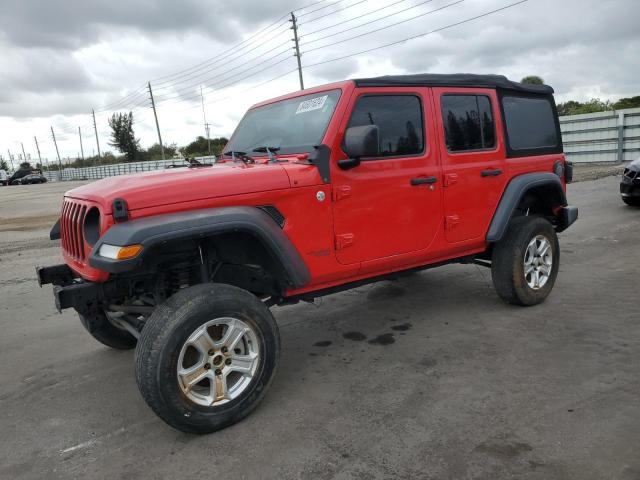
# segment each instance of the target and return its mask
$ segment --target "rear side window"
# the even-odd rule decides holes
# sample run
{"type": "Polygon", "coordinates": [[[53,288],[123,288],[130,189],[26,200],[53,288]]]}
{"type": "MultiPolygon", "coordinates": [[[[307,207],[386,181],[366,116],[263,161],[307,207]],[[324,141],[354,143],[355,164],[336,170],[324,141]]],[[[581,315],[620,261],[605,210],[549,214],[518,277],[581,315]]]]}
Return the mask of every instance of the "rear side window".
{"type": "Polygon", "coordinates": [[[520,150],[547,149],[556,147],[559,143],[557,133],[555,118],[550,100],[546,98],[537,98],[513,96],[503,96],[502,101],[509,146],[514,151],[520,150]]]}
{"type": "Polygon", "coordinates": [[[489,98],[484,95],[444,95],[441,99],[441,106],[447,149],[451,152],[455,152],[473,150],[490,149],[495,147],[495,126],[489,98]]]}
{"type": "Polygon", "coordinates": [[[358,98],[347,127],[370,125],[377,125],[379,129],[380,157],[412,155],[422,153],[424,149],[424,132],[421,103],[417,96],[409,95],[369,95],[358,98]]]}

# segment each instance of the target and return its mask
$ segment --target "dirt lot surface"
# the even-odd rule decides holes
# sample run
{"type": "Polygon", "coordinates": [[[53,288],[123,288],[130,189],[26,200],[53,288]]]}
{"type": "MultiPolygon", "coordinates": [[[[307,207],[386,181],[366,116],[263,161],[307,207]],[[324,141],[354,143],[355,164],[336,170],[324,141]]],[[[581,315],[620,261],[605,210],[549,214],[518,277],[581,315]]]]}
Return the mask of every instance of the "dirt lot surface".
{"type": "Polygon", "coordinates": [[[618,177],[610,177],[570,185],[569,202],[580,207],[580,220],[561,236],[562,261],[555,289],[545,304],[530,308],[506,306],[494,295],[488,270],[473,266],[449,266],[420,273],[396,282],[383,282],[324,298],[322,302],[273,309],[282,332],[282,358],[275,382],[262,404],[243,422],[216,434],[197,437],[174,431],[157,418],[140,398],[134,379],[133,352],[118,352],[99,345],[83,330],[74,312],[55,313],[50,285],[40,290],[34,278],[34,266],[60,262],[58,246],[45,238],[69,183],[0,188],[0,433],[0,478],[191,478],[195,477],[364,479],[375,478],[447,479],[640,479],[640,335],[639,268],[640,210],[624,206],[618,196],[618,177]]]}

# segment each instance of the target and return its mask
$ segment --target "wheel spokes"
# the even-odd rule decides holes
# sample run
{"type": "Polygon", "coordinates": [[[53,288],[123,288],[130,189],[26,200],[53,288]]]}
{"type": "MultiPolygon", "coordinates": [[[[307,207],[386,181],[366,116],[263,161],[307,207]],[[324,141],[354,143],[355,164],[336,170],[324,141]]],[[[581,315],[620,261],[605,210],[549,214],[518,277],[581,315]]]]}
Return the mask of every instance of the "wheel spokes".
{"type": "Polygon", "coordinates": [[[210,371],[204,368],[204,361],[202,361],[197,364],[191,367],[187,368],[181,368],[178,372],[179,379],[182,384],[184,389],[189,391],[193,389],[193,387],[207,377],[210,371]]]}
{"type": "Polygon", "coordinates": [[[523,263],[525,280],[529,287],[533,289],[538,289],[543,287],[547,282],[551,276],[553,263],[553,252],[551,243],[544,235],[538,235],[532,239],[526,247],[523,263]]]}
{"type": "Polygon", "coordinates": [[[258,356],[254,353],[246,355],[231,355],[231,363],[226,368],[231,371],[235,371],[243,374],[244,375],[251,373],[257,361],[258,356]]]}
{"type": "Polygon", "coordinates": [[[212,399],[211,404],[224,400],[228,398],[228,394],[227,375],[215,375],[211,382],[211,397],[212,399]]]}
{"type": "Polygon", "coordinates": [[[180,387],[189,400],[201,405],[213,407],[234,399],[244,391],[252,381],[258,367],[260,348],[258,337],[251,324],[239,319],[230,317],[220,317],[198,327],[183,344],[178,361],[177,376],[180,387]]]}
{"type": "Polygon", "coordinates": [[[206,328],[203,326],[198,329],[190,338],[187,342],[199,351],[201,354],[206,356],[211,349],[214,348],[214,342],[211,338],[206,328]]]}
{"type": "Polygon", "coordinates": [[[220,341],[216,342],[216,347],[221,348],[222,346],[226,347],[230,351],[232,351],[247,331],[246,327],[238,321],[233,320],[227,324],[227,329],[223,337],[220,341]]]}

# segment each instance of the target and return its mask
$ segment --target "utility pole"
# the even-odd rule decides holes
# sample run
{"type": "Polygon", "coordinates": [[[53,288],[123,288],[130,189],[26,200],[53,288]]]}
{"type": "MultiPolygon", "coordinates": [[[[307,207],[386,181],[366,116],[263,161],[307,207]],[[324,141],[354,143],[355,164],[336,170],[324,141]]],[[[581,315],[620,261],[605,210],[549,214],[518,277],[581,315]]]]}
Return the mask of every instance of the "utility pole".
{"type": "Polygon", "coordinates": [[[11,169],[14,173],[15,171],[13,163],[13,158],[11,153],[9,149],[7,150],[11,166],[11,169]]]}
{"type": "Polygon", "coordinates": [[[304,91],[303,75],[302,73],[301,56],[299,48],[299,42],[297,26],[297,20],[293,12],[291,12],[291,19],[292,25],[291,29],[293,30],[294,36],[293,40],[295,44],[294,51],[295,51],[294,56],[296,57],[297,61],[299,77],[300,85],[300,89],[304,91]]]}
{"type": "Polygon", "coordinates": [[[211,156],[211,147],[209,131],[209,124],[207,123],[204,104],[203,93],[203,89],[202,85],[200,89],[201,91],[201,100],[205,130],[206,136],[208,143],[208,155],[211,156]]]}
{"type": "Polygon", "coordinates": [[[92,108],[92,113],[94,129],[95,133],[97,147],[98,153],[98,159],[102,158],[101,157],[99,142],[98,134],[97,129],[95,117],[95,112],[92,108]]]}
{"type": "Polygon", "coordinates": [[[161,152],[162,158],[164,161],[165,157],[164,150],[162,141],[161,136],[158,120],[155,104],[150,82],[148,82],[148,88],[149,92],[155,119],[160,147],[161,147],[161,152]]]}
{"type": "Polygon", "coordinates": [[[39,162],[42,166],[42,160],[40,151],[38,143],[36,136],[34,136],[34,139],[38,154],[39,162]]]}
{"type": "Polygon", "coordinates": [[[80,125],[78,128],[80,144],[81,152],[81,157],[84,162],[84,156],[82,138],[81,129],[80,125]]]}
{"type": "Polygon", "coordinates": [[[56,150],[58,160],[59,164],[59,168],[60,178],[61,180],[62,168],[62,164],[60,158],[59,152],[55,135],[53,128],[51,126],[51,130],[52,136],[56,150]]]}
{"type": "Polygon", "coordinates": [[[25,152],[23,142],[21,142],[21,146],[23,154],[23,161],[26,162],[27,162],[27,156],[25,152]]]}

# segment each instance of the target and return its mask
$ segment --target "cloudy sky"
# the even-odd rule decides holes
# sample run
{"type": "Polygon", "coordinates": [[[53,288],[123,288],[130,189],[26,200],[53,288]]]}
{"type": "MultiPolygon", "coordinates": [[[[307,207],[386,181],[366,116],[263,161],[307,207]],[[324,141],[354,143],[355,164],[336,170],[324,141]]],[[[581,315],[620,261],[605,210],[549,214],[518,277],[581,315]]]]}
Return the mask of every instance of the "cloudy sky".
{"type": "Polygon", "coordinates": [[[509,5],[517,0],[246,0],[240,1],[162,0],[1,0],[0,9],[0,155],[7,159],[7,149],[18,158],[23,143],[27,155],[37,159],[34,136],[38,139],[43,158],[56,159],[50,128],[56,132],[62,157],[79,155],[78,127],[81,127],[86,156],[97,149],[90,113],[95,108],[101,151],[110,150],[107,117],[115,111],[134,111],[136,133],[144,147],[158,141],[145,83],[151,81],[164,143],[185,144],[204,132],[200,92],[202,86],[206,114],[213,136],[229,136],[241,115],[254,102],[299,89],[288,13],[297,8],[305,87],[348,78],[400,73],[435,72],[501,73],[517,80],[528,74],[537,74],[555,88],[558,101],[640,95],[640,3],[636,0],[531,0],[480,18],[473,18],[509,5]],[[389,43],[395,45],[360,53],[389,43]]]}

